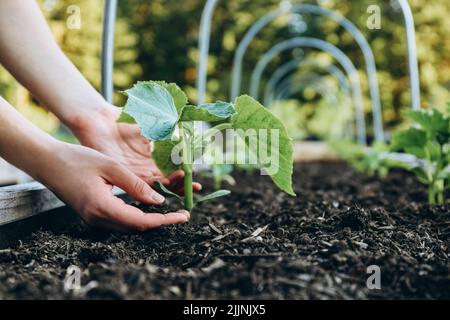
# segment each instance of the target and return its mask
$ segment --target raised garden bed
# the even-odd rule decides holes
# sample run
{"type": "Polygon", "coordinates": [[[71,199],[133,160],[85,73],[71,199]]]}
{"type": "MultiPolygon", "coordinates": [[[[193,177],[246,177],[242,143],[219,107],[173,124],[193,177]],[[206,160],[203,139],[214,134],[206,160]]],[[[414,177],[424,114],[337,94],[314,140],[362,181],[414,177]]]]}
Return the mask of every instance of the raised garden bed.
{"type": "MultiPolygon", "coordinates": [[[[195,211],[200,223],[168,227],[141,235],[124,235],[110,234],[91,229],[78,222],[67,209],[52,214],[66,223],[45,227],[29,236],[19,236],[20,240],[0,251],[0,298],[54,299],[69,298],[141,298],[145,299],[224,298],[302,299],[311,298],[347,299],[384,298],[450,298],[450,268],[449,259],[450,211],[448,206],[430,207],[426,204],[426,190],[410,175],[395,171],[385,181],[365,176],[338,162],[296,164],[294,180],[297,199],[279,192],[268,179],[257,174],[237,173],[239,182],[229,197],[202,205],[195,211]],[[90,284],[90,290],[80,290],[77,295],[65,292],[63,288],[66,271],[71,264],[82,268],[82,285],[90,284]],[[381,272],[381,290],[370,290],[366,287],[367,269],[371,265],[379,265],[381,272]]],[[[12,232],[13,224],[1,228],[0,233],[12,232]]]]}

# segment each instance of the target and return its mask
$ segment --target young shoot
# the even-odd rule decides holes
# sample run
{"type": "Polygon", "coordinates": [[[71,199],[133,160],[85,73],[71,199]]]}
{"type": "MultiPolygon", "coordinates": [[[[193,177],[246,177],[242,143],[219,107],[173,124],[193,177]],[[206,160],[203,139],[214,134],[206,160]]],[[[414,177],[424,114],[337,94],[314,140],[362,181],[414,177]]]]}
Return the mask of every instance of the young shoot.
{"type": "Polygon", "coordinates": [[[391,145],[391,151],[402,151],[414,156],[419,160],[418,165],[414,165],[409,168],[416,176],[420,181],[428,186],[428,201],[430,205],[439,204],[444,204],[444,197],[450,176],[450,117],[436,110],[430,110],[413,111],[408,113],[408,118],[412,120],[413,126],[409,129],[394,134],[391,145]]]}
{"type": "Polygon", "coordinates": [[[223,163],[222,159],[224,159],[228,155],[223,151],[224,145],[222,144],[216,144],[212,143],[207,149],[206,153],[206,157],[208,157],[211,163],[210,168],[211,169],[201,175],[208,178],[212,178],[214,186],[214,190],[220,190],[224,181],[225,182],[232,186],[234,186],[236,182],[231,173],[233,172],[234,166],[230,164],[223,163]]]}
{"type": "Polygon", "coordinates": [[[164,174],[168,175],[175,171],[180,169],[184,171],[184,199],[173,193],[160,183],[157,183],[162,191],[178,198],[184,202],[184,208],[190,212],[198,203],[207,201],[230,194],[229,190],[219,190],[211,194],[201,197],[195,201],[192,188],[193,176],[193,164],[201,160],[205,149],[211,143],[211,139],[225,130],[234,134],[245,141],[245,146],[258,167],[271,177],[275,184],[282,190],[291,195],[295,195],[292,186],[293,160],[293,150],[292,141],[281,121],[274,116],[255,100],[248,96],[241,96],[236,99],[235,103],[221,102],[203,104],[198,106],[189,105],[186,95],[176,84],[153,81],[139,82],[125,92],[127,100],[118,122],[137,123],[143,136],[154,141],[153,159],[164,174]],[[196,121],[219,124],[205,131],[197,131],[196,121]]]}

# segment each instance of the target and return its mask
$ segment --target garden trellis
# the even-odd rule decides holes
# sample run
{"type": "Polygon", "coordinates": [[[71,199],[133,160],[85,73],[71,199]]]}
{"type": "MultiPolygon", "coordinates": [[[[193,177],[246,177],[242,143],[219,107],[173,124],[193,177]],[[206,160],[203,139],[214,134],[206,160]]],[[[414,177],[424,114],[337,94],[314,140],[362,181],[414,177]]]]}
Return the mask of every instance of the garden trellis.
{"type": "Polygon", "coordinates": [[[309,66],[318,68],[323,69],[336,79],[344,92],[350,95],[350,85],[345,75],[336,65],[328,63],[324,64],[316,60],[311,59],[307,60],[294,59],[289,61],[277,69],[270,78],[267,83],[264,92],[264,105],[270,106],[273,101],[272,99],[274,87],[288,74],[293,71],[297,70],[302,67],[309,66]]]}
{"type": "Polygon", "coordinates": [[[309,72],[298,76],[294,75],[289,77],[283,81],[275,88],[274,93],[274,101],[277,101],[290,98],[293,95],[307,88],[311,88],[317,91],[320,95],[324,97],[338,94],[337,93],[338,89],[334,88],[325,81],[325,77],[318,73],[314,72],[309,72]]]}
{"type": "MultiPolygon", "coordinates": [[[[315,72],[309,72],[300,75],[293,74],[282,81],[273,89],[269,99],[275,104],[278,101],[287,100],[299,93],[307,89],[313,89],[328,103],[336,106],[336,108],[344,107],[344,105],[339,105],[338,100],[343,98],[339,94],[340,91],[344,92],[345,96],[349,96],[348,92],[339,87],[337,89],[328,77],[315,72]]],[[[340,139],[344,137],[349,138],[357,137],[359,133],[355,132],[354,126],[351,121],[342,136],[341,135],[332,137],[336,139],[340,139]]],[[[342,110],[336,110],[337,112],[342,110]]]]}
{"type": "Polygon", "coordinates": [[[298,37],[289,39],[278,44],[273,47],[261,57],[253,71],[251,78],[250,94],[258,99],[259,93],[259,84],[264,70],[271,60],[283,51],[300,47],[308,47],[318,49],[326,52],[336,58],[336,59],[345,70],[353,89],[352,92],[355,101],[356,107],[355,111],[356,115],[356,124],[358,135],[358,141],[362,144],[366,144],[367,140],[365,124],[362,89],[359,74],[355,66],[351,61],[340,49],[328,42],[319,39],[306,37],[298,37]]]}
{"type": "MultiPolygon", "coordinates": [[[[366,62],[374,115],[374,124],[375,138],[381,141],[385,140],[382,125],[382,120],[381,105],[379,97],[378,81],[376,78],[376,68],[372,51],[365,38],[360,31],[353,23],[338,13],[331,11],[316,5],[300,4],[291,4],[288,1],[289,5],[273,11],[259,19],[249,30],[240,43],[236,51],[233,66],[233,74],[231,100],[239,93],[241,84],[242,62],[249,45],[259,32],[277,17],[295,12],[302,12],[315,14],[327,17],[338,23],[354,36],[353,37],[361,48],[366,62]]],[[[205,97],[207,77],[207,67],[211,34],[211,25],[214,13],[220,0],[208,0],[203,11],[201,22],[199,38],[199,59],[197,83],[198,91],[198,103],[204,102],[205,97]]],[[[412,107],[415,110],[420,109],[419,76],[416,47],[414,19],[409,4],[406,0],[397,0],[404,17],[407,36],[409,64],[409,73],[411,85],[412,107]]]]}
{"type": "Polygon", "coordinates": [[[101,61],[102,65],[101,69],[102,74],[101,79],[102,93],[106,100],[111,103],[113,102],[113,92],[114,88],[113,81],[114,59],[114,44],[115,26],[117,7],[117,0],[105,0],[104,17],[103,25],[102,46],[102,54],[101,61]]]}

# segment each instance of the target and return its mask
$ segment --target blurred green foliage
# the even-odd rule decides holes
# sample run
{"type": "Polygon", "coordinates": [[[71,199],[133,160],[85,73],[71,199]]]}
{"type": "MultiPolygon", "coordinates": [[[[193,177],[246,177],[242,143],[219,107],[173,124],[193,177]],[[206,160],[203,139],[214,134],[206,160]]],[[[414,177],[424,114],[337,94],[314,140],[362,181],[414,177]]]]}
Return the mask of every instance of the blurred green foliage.
{"type": "MultiPolygon", "coordinates": [[[[116,26],[115,83],[117,92],[128,87],[137,80],[158,79],[179,83],[194,102],[196,97],[196,70],[198,55],[198,34],[201,14],[205,1],[197,0],[128,0],[119,2],[118,18],[116,26]]],[[[402,111],[410,106],[409,80],[407,67],[406,42],[403,16],[394,1],[378,0],[321,0],[317,1],[292,1],[300,3],[319,3],[323,6],[340,12],[356,24],[367,38],[374,51],[377,65],[385,124],[392,129],[402,124],[402,111]],[[381,7],[381,30],[369,30],[366,25],[369,15],[366,8],[375,4],[381,7]]],[[[100,49],[103,0],[38,0],[59,43],[70,58],[96,88],[100,86],[100,49]],[[67,9],[72,5],[79,6],[81,15],[81,28],[72,30],[67,27],[67,20],[71,14],[67,9]]],[[[449,99],[450,71],[450,1],[444,0],[425,1],[421,0],[409,0],[415,17],[421,77],[422,103],[424,108],[430,105],[443,105],[449,99]]],[[[234,52],[240,40],[251,25],[270,10],[277,8],[281,1],[269,0],[229,0],[220,2],[214,16],[208,69],[207,100],[229,99],[231,71],[234,52]]],[[[301,35],[317,37],[331,42],[346,52],[360,71],[363,80],[368,126],[371,122],[370,107],[364,60],[361,51],[350,35],[332,21],[305,14],[300,16],[292,15],[277,19],[261,32],[251,44],[245,57],[242,93],[246,92],[249,85],[249,77],[259,57],[275,44],[288,38],[301,35]],[[307,30],[299,30],[299,21],[307,24],[307,30]]],[[[4,70],[0,68],[0,94],[7,99],[47,131],[54,131],[57,126],[57,120],[37,107],[36,103],[4,70]]],[[[279,66],[293,57],[307,56],[333,62],[326,54],[309,49],[288,51],[282,54],[271,63],[265,73],[262,85],[279,66]]],[[[115,102],[120,105],[124,99],[117,93],[115,102]]],[[[299,101],[307,102],[302,96],[299,101]]]]}

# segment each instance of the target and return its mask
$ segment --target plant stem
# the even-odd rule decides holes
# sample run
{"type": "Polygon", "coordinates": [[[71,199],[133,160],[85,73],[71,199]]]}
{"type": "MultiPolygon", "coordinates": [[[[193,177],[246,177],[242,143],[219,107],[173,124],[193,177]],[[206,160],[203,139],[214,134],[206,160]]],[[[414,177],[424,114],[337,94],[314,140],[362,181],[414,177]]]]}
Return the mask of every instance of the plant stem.
{"type": "Polygon", "coordinates": [[[216,191],[220,189],[221,187],[221,177],[215,176],[214,179],[214,188],[216,191]]]}
{"type": "Polygon", "coordinates": [[[436,203],[436,199],[435,195],[434,186],[430,185],[428,191],[428,203],[431,205],[435,205],[436,203]]]}
{"type": "Polygon", "coordinates": [[[194,206],[193,201],[193,190],[192,186],[193,180],[193,171],[191,151],[191,145],[190,140],[185,134],[184,129],[180,123],[179,125],[179,132],[180,138],[182,142],[182,147],[183,165],[182,167],[185,175],[184,178],[184,206],[187,211],[191,212],[194,206]]]}
{"type": "Polygon", "coordinates": [[[437,186],[437,204],[439,205],[443,205],[444,203],[444,195],[445,185],[444,180],[440,180],[436,182],[437,186]]]}
{"type": "Polygon", "coordinates": [[[184,181],[184,206],[187,211],[191,212],[194,206],[193,201],[193,191],[192,187],[193,179],[192,164],[184,164],[183,166],[183,170],[185,174],[184,181]]]}

